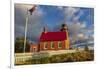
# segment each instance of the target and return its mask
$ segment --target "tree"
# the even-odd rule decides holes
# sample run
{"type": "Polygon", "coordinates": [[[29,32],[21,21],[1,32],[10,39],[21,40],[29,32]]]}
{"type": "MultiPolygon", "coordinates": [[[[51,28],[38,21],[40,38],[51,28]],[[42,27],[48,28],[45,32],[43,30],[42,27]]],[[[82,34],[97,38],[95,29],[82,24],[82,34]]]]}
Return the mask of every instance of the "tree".
{"type": "MultiPolygon", "coordinates": [[[[15,47],[14,50],[15,48],[15,53],[20,53],[24,52],[24,37],[17,37],[15,40],[15,47]]],[[[25,52],[29,52],[30,51],[30,47],[29,42],[27,39],[26,44],[25,52]]]]}

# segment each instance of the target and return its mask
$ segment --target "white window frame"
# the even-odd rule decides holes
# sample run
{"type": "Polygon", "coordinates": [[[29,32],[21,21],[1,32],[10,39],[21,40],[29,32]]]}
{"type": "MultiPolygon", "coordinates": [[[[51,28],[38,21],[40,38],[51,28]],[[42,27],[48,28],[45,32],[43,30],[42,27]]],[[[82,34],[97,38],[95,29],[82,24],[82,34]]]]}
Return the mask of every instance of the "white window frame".
{"type": "Polygon", "coordinates": [[[63,46],[60,47],[60,42],[61,44],[62,45],[62,41],[58,41],[58,48],[63,48],[61,47],[63,46]]]}
{"type": "Polygon", "coordinates": [[[45,42],[44,43],[44,49],[47,49],[46,45],[49,43],[45,42]]]}
{"type": "Polygon", "coordinates": [[[50,45],[53,50],[54,48],[53,46],[54,42],[51,42],[51,45],[50,45]]]}

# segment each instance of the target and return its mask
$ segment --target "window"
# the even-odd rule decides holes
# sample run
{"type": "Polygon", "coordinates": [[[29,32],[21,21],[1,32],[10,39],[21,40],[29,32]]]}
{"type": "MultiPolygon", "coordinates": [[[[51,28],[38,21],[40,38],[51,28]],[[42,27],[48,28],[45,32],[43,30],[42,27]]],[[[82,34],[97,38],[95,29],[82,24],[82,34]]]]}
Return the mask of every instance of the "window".
{"type": "Polygon", "coordinates": [[[51,42],[51,48],[54,48],[54,42],[51,42]]]}
{"type": "Polygon", "coordinates": [[[58,43],[58,48],[62,48],[62,42],[60,40],[58,43]]]}
{"type": "Polygon", "coordinates": [[[48,43],[46,42],[44,42],[44,49],[47,49],[48,45],[48,43]]]}

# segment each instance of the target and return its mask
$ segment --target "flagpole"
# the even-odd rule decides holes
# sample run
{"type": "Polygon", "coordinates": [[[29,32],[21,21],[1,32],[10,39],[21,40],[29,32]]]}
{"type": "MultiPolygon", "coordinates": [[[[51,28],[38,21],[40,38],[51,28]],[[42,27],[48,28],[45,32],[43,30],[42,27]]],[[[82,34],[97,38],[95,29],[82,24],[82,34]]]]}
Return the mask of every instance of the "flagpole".
{"type": "Polygon", "coordinates": [[[24,40],[24,50],[23,51],[25,55],[26,43],[27,39],[26,41],[27,33],[28,21],[29,17],[28,12],[28,10],[32,16],[32,12],[34,11],[35,7],[36,6],[33,7],[29,10],[27,8],[26,19],[25,23],[26,21],[25,26],[25,32],[24,37],[25,35],[24,40]]]}
{"type": "Polygon", "coordinates": [[[24,37],[25,35],[24,40],[24,52],[25,54],[26,44],[26,40],[27,34],[27,30],[28,18],[28,8],[27,10],[26,17],[26,19],[25,23],[26,21],[25,26],[25,32],[24,37]]]}

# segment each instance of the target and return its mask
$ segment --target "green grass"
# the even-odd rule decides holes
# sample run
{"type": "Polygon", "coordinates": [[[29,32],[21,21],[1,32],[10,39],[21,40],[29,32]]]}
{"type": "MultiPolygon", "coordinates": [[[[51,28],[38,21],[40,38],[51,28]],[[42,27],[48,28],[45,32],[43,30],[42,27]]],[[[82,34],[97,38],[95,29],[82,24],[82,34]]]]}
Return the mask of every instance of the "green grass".
{"type": "MultiPolygon", "coordinates": [[[[82,52],[68,53],[66,54],[54,55],[50,57],[46,57],[37,59],[31,59],[26,61],[21,65],[34,64],[42,64],[55,63],[59,63],[72,62],[76,62],[89,61],[93,61],[94,59],[94,52],[92,51],[82,51],[82,52]]],[[[20,64],[15,64],[18,65],[20,64]]]]}

